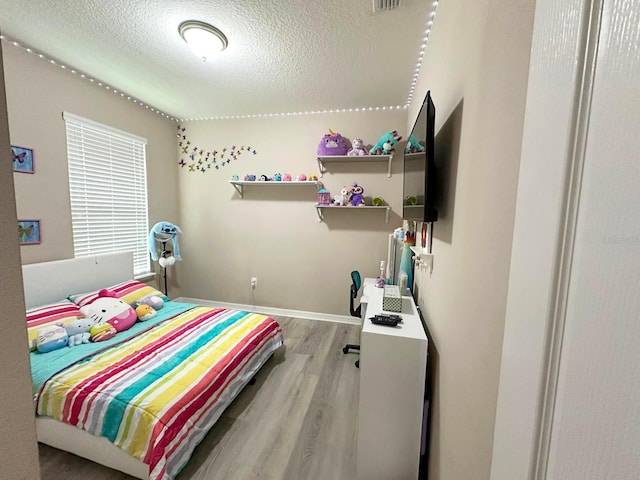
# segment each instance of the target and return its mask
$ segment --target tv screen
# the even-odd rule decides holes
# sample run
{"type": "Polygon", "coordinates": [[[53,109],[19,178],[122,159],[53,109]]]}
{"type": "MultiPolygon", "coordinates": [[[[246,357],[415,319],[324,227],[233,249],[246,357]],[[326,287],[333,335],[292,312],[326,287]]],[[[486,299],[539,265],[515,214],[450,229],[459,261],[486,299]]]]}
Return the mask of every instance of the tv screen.
{"type": "Polygon", "coordinates": [[[435,106],[428,91],[409,138],[407,146],[411,151],[404,154],[403,210],[403,219],[424,222],[433,222],[438,220],[438,211],[436,207],[436,165],[434,159],[435,122],[435,106]]]}

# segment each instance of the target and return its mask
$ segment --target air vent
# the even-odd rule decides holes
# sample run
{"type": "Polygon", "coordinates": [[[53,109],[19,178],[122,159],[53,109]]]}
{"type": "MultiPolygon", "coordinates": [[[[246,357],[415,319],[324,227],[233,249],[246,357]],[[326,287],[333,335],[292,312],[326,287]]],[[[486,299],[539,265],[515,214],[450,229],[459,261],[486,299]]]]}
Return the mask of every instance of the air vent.
{"type": "Polygon", "coordinates": [[[372,0],[373,4],[373,11],[375,12],[392,10],[401,6],[402,0],[372,0]]]}

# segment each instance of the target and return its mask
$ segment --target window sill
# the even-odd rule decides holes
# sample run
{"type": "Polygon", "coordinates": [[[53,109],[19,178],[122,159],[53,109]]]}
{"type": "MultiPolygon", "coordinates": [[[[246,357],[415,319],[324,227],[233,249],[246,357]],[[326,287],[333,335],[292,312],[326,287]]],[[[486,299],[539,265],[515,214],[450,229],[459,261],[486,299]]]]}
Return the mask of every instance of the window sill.
{"type": "Polygon", "coordinates": [[[148,280],[152,279],[156,277],[156,272],[148,272],[140,274],[134,276],[134,279],[140,281],[144,282],[148,280]]]}

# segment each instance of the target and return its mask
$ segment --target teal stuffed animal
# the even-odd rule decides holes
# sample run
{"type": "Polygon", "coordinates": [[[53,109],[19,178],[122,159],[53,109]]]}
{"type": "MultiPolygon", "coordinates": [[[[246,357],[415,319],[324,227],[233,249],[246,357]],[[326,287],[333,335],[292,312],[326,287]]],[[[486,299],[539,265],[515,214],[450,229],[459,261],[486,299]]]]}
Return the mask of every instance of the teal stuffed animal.
{"type": "Polygon", "coordinates": [[[386,133],[380,137],[378,141],[369,151],[370,154],[375,155],[388,155],[395,150],[396,145],[402,138],[395,129],[394,131],[386,133]]]}
{"type": "Polygon", "coordinates": [[[420,144],[420,143],[416,141],[415,137],[412,135],[410,135],[407,145],[405,146],[404,153],[408,154],[409,153],[419,153],[424,152],[425,148],[425,147],[420,144]]]}
{"type": "Polygon", "coordinates": [[[177,235],[182,232],[178,226],[166,221],[156,223],[151,229],[148,238],[148,245],[152,260],[158,261],[158,252],[156,246],[156,242],[165,243],[171,241],[173,246],[173,256],[176,261],[181,261],[180,253],[177,235]]]}

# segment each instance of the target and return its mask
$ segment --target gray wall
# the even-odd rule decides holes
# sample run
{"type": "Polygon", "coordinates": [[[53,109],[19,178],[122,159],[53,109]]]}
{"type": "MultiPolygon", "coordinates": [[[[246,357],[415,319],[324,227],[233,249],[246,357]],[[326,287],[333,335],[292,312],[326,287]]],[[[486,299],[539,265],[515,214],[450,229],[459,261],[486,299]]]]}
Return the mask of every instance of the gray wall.
{"type": "Polygon", "coordinates": [[[465,0],[457,2],[440,2],[416,90],[415,101],[408,114],[411,126],[427,90],[431,90],[437,113],[436,161],[440,168],[440,182],[443,186],[439,221],[435,224],[433,273],[422,272],[417,275],[419,302],[428,320],[438,356],[430,463],[430,480],[485,480],[489,478],[505,316],[511,247],[532,31],[534,2],[530,0],[465,0]]]}
{"type": "Polygon", "coordinates": [[[3,366],[0,370],[0,422],[3,441],[3,446],[0,450],[0,478],[22,480],[39,479],[38,455],[35,428],[35,418],[30,383],[24,379],[29,378],[29,351],[25,348],[26,332],[25,312],[19,244],[15,226],[17,221],[13,180],[12,164],[9,160],[9,142],[8,121],[5,98],[4,73],[2,67],[2,42],[0,42],[0,151],[4,152],[0,166],[0,221],[7,231],[0,254],[2,269],[0,276],[0,307],[2,311],[3,331],[0,342],[0,360],[3,366]]]}
{"type": "MultiPolygon", "coordinates": [[[[217,150],[220,164],[222,150],[250,146],[257,154],[244,152],[226,166],[201,172],[175,167],[180,184],[181,200],[183,271],[189,273],[180,279],[183,294],[199,298],[324,313],[348,315],[350,270],[359,269],[364,276],[377,276],[380,260],[386,259],[388,233],[401,224],[402,168],[402,152],[392,161],[392,176],[388,179],[386,162],[366,163],[345,161],[341,164],[332,163],[327,173],[320,179],[332,194],[338,194],[342,187],[356,182],[365,188],[364,197],[383,197],[393,210],[386,224],[384,211],[339,209],[325,212],[325,222],[319,223],[315,208],[317,189],[313,186],[247,185],[242,200],[228,181],[234,172],[243,178],[247,173],[272,175],[277,172],[291,174],[320,175],[315,153],[323,135],[331,129],[350,139],[359,136],[368,144],[374,144],[384,132],[397,130],[405,135],[406,110],[362,112],[185,123],[185,134],[193,147],[207,151],[217,150]],[[252,291],[249,279],[258,276],[258,287],[252,291]]],[[[188,154],[180,156],[190,163],[188,154]]]]}
{"type": "MultiPolygon", "coordinates": [[[[18,48],[6,43],[4,63],[11,144],[34,148],[35,174],[14,173],[18,218],[41,220],[42,244],[21,247],[22,263],[26,264],[73,257],[73,246],[68,179],[65,125],[61,112],[66,111],[143,137],[148,140],[147,155],[149,222],[150,226],[161,220],[168,220],[179,224],[178,211],[178,186],[175,174],[176,153],[175,149],[176,127],[174,122],[66,71],[18,48]]],[[[180,293],[176,284],[170,284],[170,294],[175,297],[180,293]]]]}

